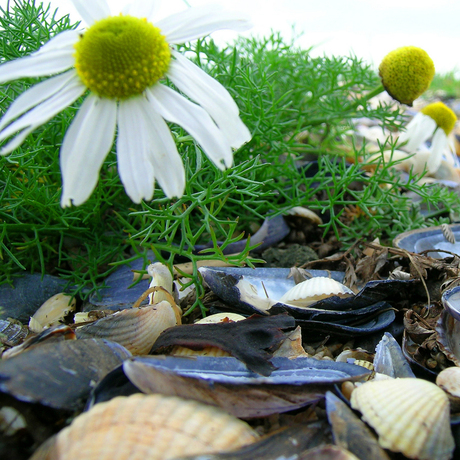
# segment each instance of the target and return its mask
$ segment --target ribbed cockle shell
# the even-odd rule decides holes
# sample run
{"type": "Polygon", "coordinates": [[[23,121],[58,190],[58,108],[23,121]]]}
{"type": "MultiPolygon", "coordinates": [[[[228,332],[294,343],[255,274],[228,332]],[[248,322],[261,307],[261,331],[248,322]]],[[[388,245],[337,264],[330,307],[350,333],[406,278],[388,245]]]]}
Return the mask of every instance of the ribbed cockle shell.
{"type": "Polygon", "coordinates": [[[298,284],[285,293],[279,300],[280,302],[300,307],[306,307],[311,304],[318,301],[331,296],[348,297],[354,295],[353,291],[346,286],[333,279],[325,277],[314,277],[298,284]]]}
{"type": "Polygon", "coordinates": [[[369,381],[358,387],[351,393],[351,406],[362,413],[363,419],[378,433],[380,446],[395,452],[402,452],[407,458],[423,460],[446,460],[451,459],[455,445],[450,426],[449,402],[445,393],[433,383],[420,379],[408,378],[369,381]]]}
{"type": "Polygon", "coordinates": [[[257,436],[250,426],[244,422],[218,408],[193,401],[180,398],[155,394],[151,395],[136,394],[128,397],[117,397],[107,402],[97,404],[90,410],[78,416],[71,425],[64,429],[51,441],[40,447],[30,460],[161,460],[184,456],[232,450],[255,441],[257,436]]]}

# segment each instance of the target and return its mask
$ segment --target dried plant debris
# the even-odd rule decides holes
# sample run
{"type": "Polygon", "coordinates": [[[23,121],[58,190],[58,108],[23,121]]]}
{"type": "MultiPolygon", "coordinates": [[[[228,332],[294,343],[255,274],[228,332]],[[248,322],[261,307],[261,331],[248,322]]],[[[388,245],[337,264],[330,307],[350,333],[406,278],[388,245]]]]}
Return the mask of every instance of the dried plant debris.
{"type": "Polygon", "coordinates": [[[193,349],[213,346],[226,351],[246,364],[247,368],[259,374],[267,376],[275,369],[269,361],[273,354],[285,337],[284,333],[295,328],[295,321],[293,317],[282,314],[268,317],[254,315],[243,321],[233,323],[199,324],[178,326],[168,329],[161,334],[153,346],[151,353],[161,353],[175,345],[181,345],[193,349]]]}

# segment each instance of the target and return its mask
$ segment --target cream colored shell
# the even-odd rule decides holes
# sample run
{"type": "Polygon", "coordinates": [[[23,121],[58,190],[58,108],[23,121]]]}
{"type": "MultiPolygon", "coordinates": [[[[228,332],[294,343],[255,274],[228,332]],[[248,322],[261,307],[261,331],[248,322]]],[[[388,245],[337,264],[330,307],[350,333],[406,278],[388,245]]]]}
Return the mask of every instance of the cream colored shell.
{"type": "Polygon", "coordinates": [[[441,371],[438,375],[436,379],[436,384],[445,391],[450,401],[451,412],[456,413],[460,412],[460,367],[450,367],[441,371]]]}
{"type": "Polygon", "coordinates": [[[238,314],[229,312],[230,313],[219,313],[212,315],[208,316],[197,321],[196,324],[213,324],[223,322],[235,322],[239,321],[244,320],[247,318],[242,315],[238,314]]]}
{"type": "Polygon", "coordinates": [[[369,381],[358,387],[351,393],[351,406],[362,413],[363,419],[378,433],[380,446],[395,452],[402,452],[407,458],[425,460],[446,460],[451,459],[455,445],[450,426],[449,404],[446,394],[433,383],[421,379],[409,378],[374,381],[369,381]]]}
{"type": "Polygon", "coordinates": [[[173,308],[169,302],[165,301],[161,301],[160,303],[143,307],[123,310],[89,324],[80,327],[76,329],[77,338],[101,338],[111,340],[122,345],[134,355],[147,354],[158,337],[164,330],[177,324],[177,319],[173,308]]]}
{"type": "Polygon", "coordinates": [[[62,293],[58,293],[53,296],[44,302],[30,319],[29,324],[29,329],[33,332],[38,333],[54,325],[59,324],[64,321],[65,316],[76,308],[76,299],[69,295],[62,293]]]}
{"type": "Polygon", "coordinates": [[[311,304],[318,301],[331,296],[348,297],[354,295],[353,291],[344,285],[330,278],[324,277],[314,277],[298,284],[285,293],[279,300],[280,302],[300,307],[306,307],[311,304]]]}
{"type": "Polygon", "coordinates": [[[89,411],[78,416],[69,427],[62,430],[49,446],[42,446],[29,460],[45,459],[52,460],[156,460],[171,459],[180,456],[192,455],[231,450],[253,442],[257,439],[257,435],[249,425],[220,409],[193,401],[170,396],[137,394],[127,397],[117,397],[108,402],[98,404],[89,411]]]}

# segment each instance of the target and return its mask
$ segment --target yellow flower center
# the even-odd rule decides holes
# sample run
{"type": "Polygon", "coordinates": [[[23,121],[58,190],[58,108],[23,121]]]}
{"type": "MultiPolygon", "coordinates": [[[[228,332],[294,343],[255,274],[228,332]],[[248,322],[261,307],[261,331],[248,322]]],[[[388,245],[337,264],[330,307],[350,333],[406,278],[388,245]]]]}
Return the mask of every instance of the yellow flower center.
{"type": "Polygon", "coordinates": [[[400,102],[411,106],[413,101],[416,99],[428,89],[435,74],[435,70],[433,62],[429,56],[424,50],[411,46],[396,49],[388,54],[382,61],[379,67],[379,73],[382,79],[382,83],[388,93],[395,99],[400,102]]]}
{"type": "Polygon", "coordinates": [[[454,112],[442,102],[436,102],[428,105],[421,110],[422,113],[432,118],[436,122],[437,126],[445,131],[447,136],[453,129],[457,120],[457,118],[454,112]]]}
{"type": "Polygon", "coordinates": [[[155,27],[145,19],[121,15],[106,18],[98,21],[86,30],[75,46],[76,70],[83,83],[93,92],[99,96],[109,98],[122,99],[141,94],[145,89],[158,81],[167,71],[172,56],[168,44],[159,29],[155,27]]]}

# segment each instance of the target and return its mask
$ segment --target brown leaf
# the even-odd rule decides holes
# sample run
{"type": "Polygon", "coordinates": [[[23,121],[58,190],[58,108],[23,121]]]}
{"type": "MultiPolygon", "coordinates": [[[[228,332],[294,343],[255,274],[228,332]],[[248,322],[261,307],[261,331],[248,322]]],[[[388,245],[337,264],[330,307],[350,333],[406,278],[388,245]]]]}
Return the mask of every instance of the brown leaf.
{"type": "Polygon", "coordinates": [[[153,346],[150,354],[163,353],[167,348],[178,345],[193,349],[199,349],[210,346],[216,347],[225,351],[245,363],[248,369],[265,376],[270,375],[274,368],[269,360],[281,342],[285,337],[284,330],[292,330],[295,326],[294,318],[286,314],[279,315],[267,316],[253,315],[245,320],[231,323],[199,324],[176,326],[168,329],[161,334],[153,346]]]}

